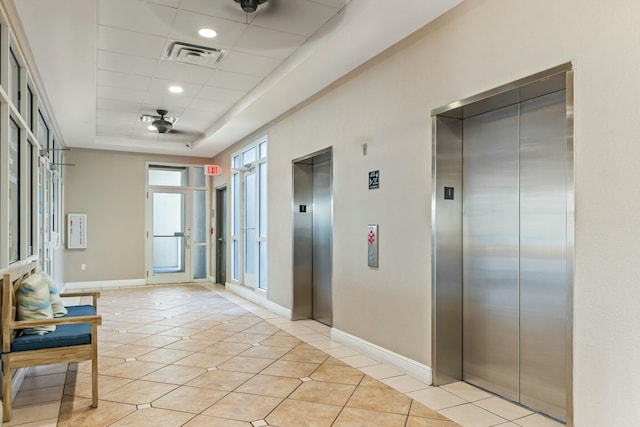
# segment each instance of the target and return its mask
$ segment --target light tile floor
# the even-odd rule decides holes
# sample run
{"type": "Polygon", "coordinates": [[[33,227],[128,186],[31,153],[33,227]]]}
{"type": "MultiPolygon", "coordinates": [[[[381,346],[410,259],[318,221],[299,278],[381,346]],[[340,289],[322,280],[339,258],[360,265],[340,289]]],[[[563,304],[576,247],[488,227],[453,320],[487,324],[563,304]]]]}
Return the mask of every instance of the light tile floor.
{"type": "Polygon", "coordinates": [[[489,426],[555,427],[562,425],[462,382],[440,387],[431,387],[367,356],[331,340],[329,327],[314,321],[290,321],[239,297],[219,286],[193,284],[104,290],[97,309],[104,319],[99,331],[99,408],[90,409],[91,385],[90,366],[88,362],[31,368],[14,402],[13,420],[5,426],[199,426],[250,427],[273,426],[287,427],[316,426],[484,427],[489,426]]]}

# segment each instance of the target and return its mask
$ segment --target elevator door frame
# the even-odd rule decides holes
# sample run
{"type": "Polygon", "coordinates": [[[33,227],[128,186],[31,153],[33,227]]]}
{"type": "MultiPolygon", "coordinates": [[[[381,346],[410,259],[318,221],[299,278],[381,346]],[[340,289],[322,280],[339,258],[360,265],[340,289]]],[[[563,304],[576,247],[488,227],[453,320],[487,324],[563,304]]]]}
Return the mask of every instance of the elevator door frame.
{"type": "Polygon", "coordinates": [[[333,156],[332,147],[292,160],[293,195],[292,202],[293,228],[292,233],[293,284],[292,307],[292,320],[314,319],[329,326],[333,326],[333,178],[333,156]],[[315,282],[318,276],[314,270],[314,265],[316,261],[315,246],[318,242],[313,236],[316,226],[313,218],[314,212],[314,187],[313,170],[314,166],[320,165],[328,163],[328,179],[329,183],[328,194],[328,222],[329,236],[323,243],[328,246],[329,272],[317,272],[323,275],[324,282],[328,281],[329,285],[328,295],[321,295],[329,305],[328,310],[322,310],[319,314],[315,304],[315,296],[319,294],[315,282]],[[306,205],[305,213],[300,211],[300,205],[306,205]],[[303,168],[311,168],[311,175],[308,170],[303,168]]]}
{"type": "Polygon", "coordinates": [[[446,125],[448,120],[459,121],[463,118],[553,92],[553,85],[561,82],[566,92],[567,156],[567,292],[566,317],[567,323],[566,338],[566,426],[573,426],[573,303],[575,186],[574,182],[573,117],[573,63],[566,63],[466,99],[452,103],[432,111],[432,256],[432,373],[434,385],[442,385],[462,380],[462,203],[462,131],[446,125]],[[454,200],[445,206],[441,200],[445,185],[454,187],[454,200]],[[438,160],[460,155],[460,168],[439,165],[438,160]],[[444,140],[443,131],[450,143],[438,145],[438,137],[444,140]]]}

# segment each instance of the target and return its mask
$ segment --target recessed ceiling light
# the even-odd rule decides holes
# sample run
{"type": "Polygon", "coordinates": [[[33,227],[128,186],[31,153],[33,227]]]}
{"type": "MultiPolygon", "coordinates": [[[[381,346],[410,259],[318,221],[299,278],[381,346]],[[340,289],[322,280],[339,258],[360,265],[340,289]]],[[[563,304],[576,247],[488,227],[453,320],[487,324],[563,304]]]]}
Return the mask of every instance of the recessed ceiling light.
{"type": "Polygon", "coordinates": [[[183,92],[183,88],[179,86],[170,86],[169,89],[170,92],[175,93],[181,93],[183,92]]]}
{"type": "Polygon", "coordinates": [[[198,33],[201,37],[208,38],[213,38],[217,36],[217,32],[215,30],[208,28],[201,28],[198,32],[198,33]]]}

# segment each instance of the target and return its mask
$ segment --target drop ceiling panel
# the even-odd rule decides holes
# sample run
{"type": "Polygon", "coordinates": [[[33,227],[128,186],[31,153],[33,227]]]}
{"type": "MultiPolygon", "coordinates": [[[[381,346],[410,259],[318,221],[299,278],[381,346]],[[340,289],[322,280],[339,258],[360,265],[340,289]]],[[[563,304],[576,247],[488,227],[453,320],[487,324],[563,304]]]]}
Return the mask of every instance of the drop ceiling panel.
{"type": "Polygon", "coordinates": [[[135,121],[131,119],[131,115],[125,113],[109,110],[98,110],[98,113],[96,117],[96,122],[98,126],[125,127],[132,126],[135,121]]]}
{"type": "Polygon", "coordinates": [[[114,71],[119,71],[126,70],[128,73],[145,76],[153,76],[159,61],[158,59],[153,59],[116,53],[103,50],[99,50],[97,58],[98,68],[99,69],[114,71]]]}
{"type": "Polygon", "coordinates": [[[290,54],[306,40],[306,37],[296,35],[254,26],[250,26],[242,35],[234,47],[234,50],[283,60],[287,58],[290,54]]]}
{"type": "Polygon", "coordinates": [[[147,2],[157,4],[178,8],[179,5],[181,0],[146,0],[147,2]]]}
{"type": "MultiPolygon", "coordinates": [[[[140,107],[140,114],[157,115],[157,110],[159,107],[149,104],[142,104],[140,107]]],[[[168,113],[168,116],[180,119],[183,115],[185,110],[186,109],[175,106],[175,107],[171,109],[170,113],[168,113]]],[[[136,123],[138,118],[136,117],[136,123]]]]}
{"type": "Polygon", "coordinates": [[[225,103],[223,102],[204,99],[194,99],[189,106],[189,110],[193,109],[198,110],[216,113],[220,113],[225,111],[235,103],[229,102],[225,103]]]}
{"type": "Polygon", "coordinates": [[[132,114],[134,115],[137,114],[140,109],[140,103],[134,102],[130,102],[112,99],[101,98],[97,98],[96,103],[98,110],[114,110],[132,114]]]}
{"type": "Polygon", "coordinates": [[[153,59],[158,59],[162,56],[166,42],[166,38],[155,36],[99,25],[98,28],[98,49],[125,54],[140,56],[153,59]]]}
{"type": "Polygon", "coordinates": [[[264,77],[271,73],[282,61],[276,59],[239,52],[233,51],[225,56],[217,68],[224,71],[235,72],[264,77]]]}
{"type": "Polygon", "coordinates": [[[185,123],[187,126],[196,128],[200,129],[204,129],[210,125],[220,115],[214,112],[197,110],[189,108],[185,110],[181,117],[180,121],[185,123]]]}
{"type": "Polygon", "coordinates": [[[254,20],[253,25],[308,37],[316,31],[334,15],[337,13],[338,9],[321,4],[312,2],[308,0],[278,0],[277,6],[258,14],[254,20]]]}
{"type": "Polygon", "coordinates": [[[165,37],[169,34],[173,20],[177,11],[175,8],[167,7],[154,4],[139,0],[100,0],[98,10],[98,24],[148,34],[165,37]]]}
{"type": "Polygon", "coordinates": [[[176,94],[170,93],[167,89],[171,83],[170,81],[153,79],[143,100],[145,105],[153,105],[154,109],[161,108],[167,109],[172,111],[178,108],[181,109],[188,107],[193,98],[197,93],[200,87],[201,86],[186,84],[182,84],[184,92],[180,94],[176,94]]]}
{"type": "Polygon", "coordinates": [[[140,90],[144,89],[149,85],[151,78],[149,77],[104,70],[97,70],[97,85],[116,87],[128,89],[140,90]]]}
{"type": "Polygon", "coordinates": [[[180,81],[200,85],[205,84],[210,78],[214,70],[204,67],[176,62],[164,61],[160,61],[156,70],[155,77],[162,79],[179,82],[180,81]]]}
{"type": "Polygon", "coordinates": [[[97,86],[97,97],[123,101],[134,102],[141,102],[144,98],[145,94],[145,90],[134,90],[119,88],[104,86],[97,86]]]}
{"type": "Polygon", "coordinates": [[[248,91],[257,85],[264,77],[230,72],[220,70],[216,70],[206,84],[210,86],[220,87],[232,89],[248,91]]]}
{"type": "Polygon", "coordinates": [[[338,9],[340,9],[347,5],[351,0],[310,0],[313,2],[322,4],[331,7],[338,9]]]}
{"type": "Polygon", "coordinates": [[[183,92],[178,94],[170,93],[168,89],[177,82],[174,81],[156,78],[153,78],[148,88],[148,93],[154,93],[176,99],[185,98],[192,98],[197,96],[200,90],[201,86],[197,84],[183,83],[185,82],[179,84],[183,88],[183,92]]]}
{"type": "Polygon", "coordinates": [[[222,49],[231,49],[248,26],[245,24],[232,21],[186,11],[180,11],[177,15],[172,29],[169,35],[171,39],[190,43],[198,45],[222,49]],[[217,32],[216,38],[204,38],[198,35],[198,30],[205,27],[212,28],[217,32]]]}
{"type": "Polygon", "coordinates": [[[96,130],[97,134],[103,136],[116,136],[129,135],[131,132],[133,126],[119,126],[97,125],[96,130]]]}
{"type": "Polygon", "coordinates": [[[154,109],[160,108],[169,110],[171,116],[171,112],[177,109],[184,109],[188,107],[192,101],[192,98],[182,97],[178,98],[170,96],[170,94],[149,93],[144,96],[143,100],[144,104],[155,105],[154,109]]]}
{"type": "MultiPolygon", "coordinates": [[[[239,5],[232,0],[218,0],[214,1],[208,0],[183,0],[181,6],[182,9],[207,15],[229,20],[233,20],[242,23],[250,22],[255,18],[254,14],[246,15],[241,9],[239,5]]],[[[261,9],[265,6],[260,6],[259,9],[261,9]]]]}
{"type": "Polygon", "coordinates": [[[336,15],[350,0],[272,0],[258,7],[258,13],[245,14],[234,0],[59,0],[55,2],[40,0],[5,0],[16,7],[31,47],[56,117],[52,121],[58,120],[61,142],[70,146],[195,155],[213,155],[268,122],[360,64],[417,29],[462,0],[402,0],[402,8],[393,2],[364,0],[350,2],[347,13],[336,15]],[[216,69],[201,69],[194,65],[159,60],[172,40],[227,50],[216,69]],[[159,136],[137,121],[141,113],[156,114],[157,107],[169,110],[169,115],[178,118],[177,129],[194,132],[159,136]],[[212,27],[220,34],[214,39],[202,39],[196,32],[203,27],[212,27]],[[301,55],[284,67],[278,66],[298,48],[301,55]],[[169,94],[168,85],[179,84],[185,88],[182,94],[169,94]],[[314,39],[313,45],[304,42],[321,28],[323,35],[314,39]],[[197,141],[187,148],[171,141],[197,141]],[[82,71],[69,79],[69,69],[82,71]],[[332,17],[331,25],[323,27],[332,17]]]}
{"type": "Polygon", "coordinates": [[[226,103],[233,103],[237,102],[240,98],[246,94],[246,92],[242,91],[220,88],[209,86],[204,86],[200,91],[197,96],[198,99],[207,99],[215,101],[222,101],[226,103]]]}

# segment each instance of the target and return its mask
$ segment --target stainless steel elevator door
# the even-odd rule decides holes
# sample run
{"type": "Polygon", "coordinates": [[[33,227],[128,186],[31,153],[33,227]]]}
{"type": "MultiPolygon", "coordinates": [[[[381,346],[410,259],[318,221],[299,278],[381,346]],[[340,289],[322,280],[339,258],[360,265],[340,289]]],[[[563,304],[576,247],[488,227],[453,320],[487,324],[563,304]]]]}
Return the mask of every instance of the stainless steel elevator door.
{"type": "Polygon", "coordinates": [[[519,225],[518,176],[518,106],[514,105],[495,110],[464,120],[463,125],[463,370],[463,380],[514,400],[518,400],[518,249],[519,225]]]}
{"type": "Polygon", "coordinates": [[[521,103],[520,126],[520,341],[520,402],[562,419],[566,416],[566,395],[567,241],[567,160],[565,91],[560,91],[521,103]]]}
{"type": "Polygon", "coordinates": [[[313,164],[313,258],[312,289],[312,316],[316,321],[332,326],[332,206],[331,183],[331,161],[328,160],[313,164]]]}
{"type": "Polygon", "coordinates": [[[567,193],[566,94],[563,90],[465,119],[463,125],[463,380],[558,418],[566,418],[566,370],[567,262],[567,193]]]}

